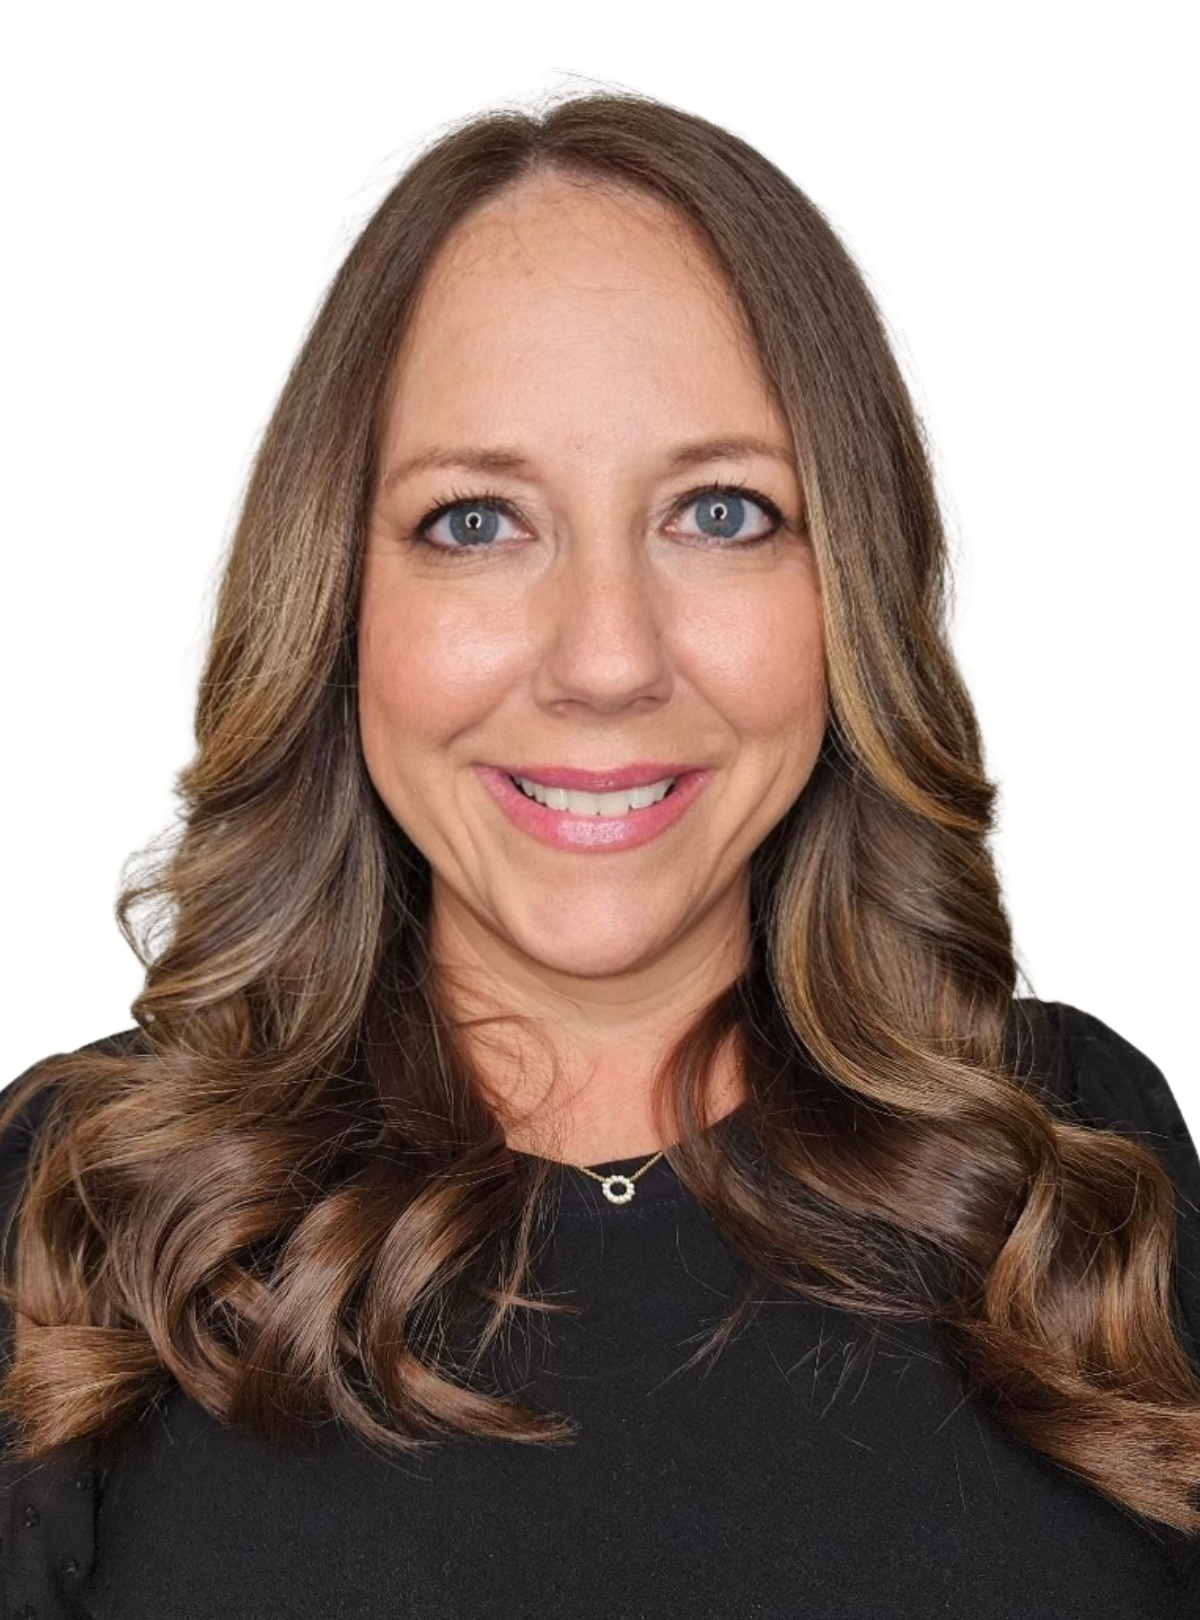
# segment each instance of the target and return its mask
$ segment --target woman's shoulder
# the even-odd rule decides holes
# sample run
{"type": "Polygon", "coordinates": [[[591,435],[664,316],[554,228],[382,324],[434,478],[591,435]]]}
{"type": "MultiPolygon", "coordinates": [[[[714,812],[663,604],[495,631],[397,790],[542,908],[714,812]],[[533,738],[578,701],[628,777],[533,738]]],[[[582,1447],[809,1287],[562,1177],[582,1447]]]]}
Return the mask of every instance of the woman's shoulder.
{"type": "Polygon", "coordinates": [[[1190,1359],[1200,1368],[1200,1155],[1178,1100],[1163,1070],[1141,1049],[1098,1016],[1067,1003],[1026,998],[1015,1003],[1025,1025],[1050,1043],[1049,1061],[1040,1068],[1055,1111],[1063,1118],[1138,1140],[1155,1154],[1172,1181],[1176,1192],[1175,1294],[1182,1342],[1190,1359]]]}
{"type": "Polygon", "coordinates": [[[1143,1051],[1098,1016],[1067,1003],[1020,998],[1015,1004],[1018,1012],[1030,1014],[1051,1040],[1051,1063],[1043,1070],[1057,1105],[1079,1122],[1137,1137],[1145,1141],[1175,1171],[1183,1190],[1200,1197],[1200,1164],[1195,1143],[1174,1092],[1160,1067],[1143,1051]]]}
{"type": "Polygon", "coordinates": [[[104,1036],[73,1050],[53,1053],[38,1060],[0,1088],[0,1208],[7,1209],[20,1185],[36,1133],[46,1116],[56,1093],[55,1065],[58,1059],[94,1051],[103,1054],[120,1055],[143,1050],[144,1038],[141,1029],[134,1027],[104,1036]]]}
{"type": "MultiPolygon", "coordinates": [[[[59,1049],[39,1059],[0,1087],[0,1117],[11,1120],[14,1130],[21,1121],[29,1128],[34,1127],[43,1114],[54,1091],[53,1067],[60,1059],[90,1052],[115,1055],[131,1054],[146,1050],[145,1036],[140,1028],[135,1026],[90,1041],[76,1048],[59,1049]]],[[[6,1129],[4,1134],[7,1139],[12,1132],[6,1129]]]]}

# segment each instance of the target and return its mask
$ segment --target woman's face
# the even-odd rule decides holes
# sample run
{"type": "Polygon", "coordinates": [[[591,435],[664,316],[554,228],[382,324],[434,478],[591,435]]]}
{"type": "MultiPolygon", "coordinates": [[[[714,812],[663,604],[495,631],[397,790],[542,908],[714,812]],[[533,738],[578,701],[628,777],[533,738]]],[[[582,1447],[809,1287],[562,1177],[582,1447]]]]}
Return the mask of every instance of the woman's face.
{"type": "Polygon", "coordinates": [[[404,344],[382,430],[379,475],[369,517],[360,612],[359,714],[366,764],[379,795],[433,869],[434,928],[469,934],[478,952],[578,978],[633,974],[679,953],[689,938],[745,932],[750,855],[801,793],[818,754],[827,717],[819,583],[789,438],[727,289],[684,222],[650,199],[540,175],[491,198],[457,229],[431,268],[404,344]],[[548,804],[529,798],[512,777],[523,777],[548,804]],[[751,486],[758,494],[721,493],[731,482],[751,486]],[[565,797],[590,785],[604,797],[565,797]]]}

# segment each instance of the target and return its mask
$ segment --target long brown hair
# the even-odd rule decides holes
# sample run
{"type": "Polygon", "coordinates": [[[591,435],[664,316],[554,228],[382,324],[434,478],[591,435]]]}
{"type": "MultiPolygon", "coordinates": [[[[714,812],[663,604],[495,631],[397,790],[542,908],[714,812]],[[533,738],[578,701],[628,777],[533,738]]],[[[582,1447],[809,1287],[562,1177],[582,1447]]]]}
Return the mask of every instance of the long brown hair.
{"type": "Polygon", "coordinates": [[[120,1433],[172,1380],[211,1414],[287,1444],[334,1416],[371,1444],[410,1449],[454,1432],[536,1443],[570,1441],[572,1423],[516,1401],[488,1360],[523,1312],[557,1309],[528,1286],[545,1222],[550,1161],[514,1153],[428,951],[428,865],[384,809],[365,771],[357,731],[355,634],[364,515],[374,482],[379,405],[431,257],[472,207],[528,173],[549,170],[652,193],[702,230],[750,324],[766,375],[791,428],[822,588],[830,714],[821,756],[801,796],[752,858],[752,961],[676,1046],[655,1079],[673,1142],[666,1157],[747,1265],[746,1294],[693,1360],[727,1340],[768,1282],[874,1321],[927,1319],[971,1389],[1022,1440],[1133,1512],[1191,1533],[1200,1527],[1200,1383],[1170,1319],[1176,1212],[1171,1178],[1145,1145],[1059,1117],[1041,1083],[1036,1000],[1015,998],[1018,970],[989,840],[997,790],[984,773],[977,721],[946,639],[946,549],[921,431],[871,297],[828,222],[787,176],[732,132],[644,96],[571,96],[537,113],[497,110],[450,127],[411,164],[362,230],[319,308],[260,445],[222,579],[196,713],[196,754],[178,778],[182,817],[123,888],[117,916],[146,971],[132,1040],[45,1060],[10,1097],[2,1122],[42,1099],[5,1295],[15,1312],[15,1356],[1,1393],[20,1455],[120,1433]],[[715,1054],[732,1037],[744,1055],[753,1153],[704,1130],[715,1054]]]}

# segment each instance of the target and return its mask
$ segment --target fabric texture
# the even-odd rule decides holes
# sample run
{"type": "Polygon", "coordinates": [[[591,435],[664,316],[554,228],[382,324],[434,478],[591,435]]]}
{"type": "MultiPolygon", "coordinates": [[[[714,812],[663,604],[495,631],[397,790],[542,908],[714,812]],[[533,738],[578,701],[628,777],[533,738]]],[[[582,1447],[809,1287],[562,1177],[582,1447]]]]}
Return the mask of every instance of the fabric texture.
{"type": "MultiPolygon", "coordinates": [[[[576,1440],[558,1447],[456,1439],[403,1459],[379,1456],[330,1423],[310,1453],[280,1450],[214,1420],[176,1389],[137,1428],[114,1464],[99,1469],[88,1445],[31,1465],[3,1456],[2,1615],[25,1620],[305,1620],[319,1616],[616,1620],[864,1620],[926,1620],[936,1615],[986,1620],[1179,1620],[1200,1617],[1200,1546],[1195,1538],[1144,1524],[1017,1440],[968,1399],[924,1325],[892,1324],[874,1344],[849,1316],[773,1292],[716,1359],[680,1368],[739,1294],[744,1274],[712,1221],[661,1159],[642,1176],[629,1205],[608,1204],[597,1182],[566,1168],[552,1243],[538,1263],[538,1284],[586,1306],[580,1318],[555,1318],[533,1356],[524,1398],[580,1424],[576,1440]]],[[[1174,1307],[1182,1345],[1200,1369],[1200,1158],[1162,1071],[1096,1016],[1051,1002],[1062,1060],[1050,1100],[1068,1118],[1142,1139],[1160,1157],[1180,1196],[1174,1307]]],[[[6,1214],[18,1194],[37,1110],[0,1138],[0,1190],[6,1214]]],[[[605,1173],[639,1169],[646,1156],[593,1167],[605,1173]]],[[[743,1130],[737,1111],[712,1129],[743,1130]]]]}

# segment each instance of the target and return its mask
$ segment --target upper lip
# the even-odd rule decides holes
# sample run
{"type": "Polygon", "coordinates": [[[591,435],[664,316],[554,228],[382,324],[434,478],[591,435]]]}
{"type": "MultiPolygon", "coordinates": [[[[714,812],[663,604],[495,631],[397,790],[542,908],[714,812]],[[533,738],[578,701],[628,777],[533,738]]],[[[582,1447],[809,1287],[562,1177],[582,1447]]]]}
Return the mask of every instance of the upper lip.
{"type": "Polygon", "coordinates": [[[502,768],[511,776],[532,780],[543,786],[592,793],[602,793],[644,786],[680,776],[697,767],[683,764],[638,762],[630,765],[604,770],[585,770],[546,765],[534,765],[502,768]]]}

